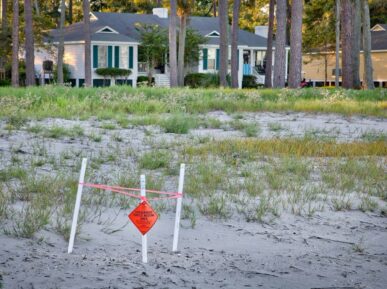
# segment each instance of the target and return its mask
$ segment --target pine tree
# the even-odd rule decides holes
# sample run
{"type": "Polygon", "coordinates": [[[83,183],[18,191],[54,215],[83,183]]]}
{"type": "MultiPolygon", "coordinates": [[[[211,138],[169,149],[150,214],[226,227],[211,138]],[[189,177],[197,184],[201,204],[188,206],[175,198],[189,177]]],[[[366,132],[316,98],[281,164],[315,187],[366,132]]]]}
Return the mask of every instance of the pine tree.
{"type": "Polygon", "coordinates": [[[233,88],[237,88],[239,87],[238,82],[238,39],[239,23],[238,25],[239,20],[240,0],[234,0],[233,7],[232,29],[231,51],[231,83],[233,88]]]}
{"type": "Polygon", "coordinates": [[[265,87],[267,88],[271,88],[272,86],[272,77],[273,55],[273,36],[274,20],[274,16],[275,0],[270,0],[269,9],[269,23],[268,28],[267,47],[266,56],[265,77],[265,87]]]}
{"type": "Polygon", "coordinates": [[[83,0],[83,5],[84,31],[85,45],[85,49],[84,53],[85,57],[84,61],[85,65],[85,86],[88,87],[92,86],[91,79],[91,43],[90,22],[90,7],[89,0],[83,0]]]}
{"type": "Polygon", "coordinates": [[[352,0],[342,0],[341,11],[341,28],[342,50],[342,80],[344,88],[354,88],[353,69],[353,56],[352,52],[353,46],[353,23],[352,19],[353,15],[353,5],[352,0]]]}
{"type": "Polygon", "coordinates": [[[293,0],[291,10],[291,27],[290,50],[290,56],[289,79],[289,88],[299,88],[301,80],[302,60],[302,28],[303,6],[303,0],[293,0]]]}
{"type": "Polygon", "coordinates": [[[59,31],[60,36],[58,48],[57,71],[57,81],[59,85],[63,85],[64,81],[63,72],[63,67],[64,47],[64,34],[65,14],[65,8],[66,8],[65,4],[65,0],[61,0],[60,13],[60,26],[59,31]]]}
{"type": "Polygon", "coordinates": [[[352,70],[353,74],[353,87],[357,89],[361,87],[359,71],[360,65],[360,55],[361,33],[361,5],[360,0],[353,0],[353,35],[353,45],[352,50],[353,66],[352,70]]]}
{"type": "Polygon", "coordinates": [[[225,87],[227,86],[228,58],[228,28],[227,30],[228,24],[228,5],[227,0],[219,0],[219,14],[220,36],[220,57],[219,70],[220,86],[225,87]]]}
{"type": "Polygon", "coordinates": [[[185,44],[186,40],[187,22],[188,17],[190,13],[192,2],[193,1],[187,0],[178,0],[178,13],[180,20],[179,31],[179,35],[178,58],[178,85],[180,86],[184,86],[184,78],[185,70],[184,72],[185,64],[185,44]]]}
{"type": "Polygon", "coordinates": [[[273,86],[276,88],[281,88],[285,87],[286,65],[286,37],[287,5],[287,0],[277,0],[277,8],[276,12],[277,28],[275,48],[275,56],[274,75],[273,86]]]}
{"type": "Polygon", "coordinates": [[[11,74],[12,82],[12,86],[14,87],[18,87],[19,85],[19,2],[18,0],[14,0],[13,3],[13,11],[12,32],[12,76],[11,74]]]}
{"type": "Polygon", "coordinates": [[[24,3],[25,30],[25,52],[26,74],[26,86],[30,86],[35,85],[35,80],[34,57],[34,53],[33,22],[32,5],[31,0],[25,0],[24,3]]]}
{"type": "Polygon", "coordinates": [[[364,68],[364,80],[365,86],[369,89],[375,89],[373,78],[373,67],[371,55],[371,35],[370,18],[370,14],[369,9],[368,0],[362,0],[362,10],[363,34],[364,68]]]}
{"type": "Polygon", "coordinates": [[[176,35],[177,9],[177,5],[176,0],[170,0],[170,10],[169,31],[169,57],[170,79],[170,86],[175,88],[178,84],[177,69],[178,69],[177,64],[177,56],[176,39],[176,35]]]}
{"type": "Polygon", "coordinates": [[[340,52],[340,0],[336,0],[336,7],[335,31],[335,80],[335,87],[339,89],[340,83],[339,85],[340,69],[340,58],[339,54],[340,52]]]}

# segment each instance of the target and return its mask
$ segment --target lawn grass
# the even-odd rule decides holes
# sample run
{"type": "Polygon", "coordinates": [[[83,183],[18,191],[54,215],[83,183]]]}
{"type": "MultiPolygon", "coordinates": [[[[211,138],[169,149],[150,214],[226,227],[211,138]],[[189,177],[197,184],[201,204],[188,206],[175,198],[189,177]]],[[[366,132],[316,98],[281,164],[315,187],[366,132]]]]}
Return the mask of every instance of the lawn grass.
{"type": "Polygon", "coordinates": [[[42,87],[18,88],[0,87],[0,117],[9,118],[12,125],[18,126],[24,123],[22,119],[11,119],[15,114],[26,118],[34,118],[57,117],[73,119],[78,118],[84,119],[94,116],[104,119],[114,119],[121,120],[128,114],[146,115],[152,113],[204,113],[216,110],[222,110],[229,113],[238,112],[279,111],[294,111],[336,113],[344,115],[369,115],[383,117],[387,117],[387,89],[378,89],[371,91],[362,91],[326,89],[278,90],[274,89],[248,90],[222,89],[198,89],[132,88],[122,87],[100,88],[74,88],[51,86],[42,87]]]}

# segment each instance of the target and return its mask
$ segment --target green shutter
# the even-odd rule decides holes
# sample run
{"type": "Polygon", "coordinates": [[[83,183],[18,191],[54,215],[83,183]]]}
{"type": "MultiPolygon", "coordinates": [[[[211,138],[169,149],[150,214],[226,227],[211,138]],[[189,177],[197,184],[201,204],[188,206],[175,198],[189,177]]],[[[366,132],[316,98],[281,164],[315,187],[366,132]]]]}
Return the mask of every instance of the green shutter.
{"type": "Polygon", "coordinates": [[[133,48],[131,45],[129,48],[129,69],[133,69],[133,48]]]}
{"type": "Polygon", "coordinates": [[[120,47],[118,46],[113,47],[115,48],[114,53],[114,67],[119,68],[120,51],[120,47]]]}
{"type": "Polygon", "coordinates": [[[220,49],[216,49],[216,70],[219,70],[219,66],[220,56],[220,49]]]}
{"type": "Polygon", "coordinates": [[[98,47],[97,45],[93,45],[93,68],[98,68],[98,47]]]}
{"type": "Polygon", "coordinates": [[[208,49],[203,49],[203,70],[207,70],[208,68],[208,49]]]}
{"type": "Polygon", "coordinates": [[[109,68],[113,67],[112,54],[113,51],[112,46],[108,46],[108,66],[109,68]]]}

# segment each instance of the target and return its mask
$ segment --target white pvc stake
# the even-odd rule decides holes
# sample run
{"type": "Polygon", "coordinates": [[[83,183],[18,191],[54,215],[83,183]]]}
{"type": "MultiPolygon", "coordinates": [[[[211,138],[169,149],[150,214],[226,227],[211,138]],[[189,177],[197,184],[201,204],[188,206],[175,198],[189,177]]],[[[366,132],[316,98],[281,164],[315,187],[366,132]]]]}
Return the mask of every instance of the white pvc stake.
{"type": "Polygon", "coordinates": [[[174,252],[177,251],[178,241],[180,222],[181,212],[183,192],[184,181],[185,169],[185,164],[181,164],[180,169],[179,183],[178,188],[178,193],[182,195],[177,199],[176,213],[175,222],[174,232],[173,243],[173,247],[172,251],[174,252]]]}
{"type": "Polygon", "coordinates": [[[80,207],[83,188],[83,185],[85,174],[87,162],[87,158],[83,158],[82,160],[82,164],[80,174],[77,193],[76,200],[73,217],[71,231],[69,242],[68,250],[68,254],[70,254],[73,250],[74,241],[75,237],[75,232],[76,234],[78,216],[80,207]]]}
{"type": "MultiPolygon", "coordinates": [[[[147,263],[147,235],[145,234],[146,235],[142,235],[142,261],[143,263],[147,263]]],[[[141,175],[140,181],[141,187],[141,195],[142,197],[146,197],[145,180],[145,175],[141,175]]]]}

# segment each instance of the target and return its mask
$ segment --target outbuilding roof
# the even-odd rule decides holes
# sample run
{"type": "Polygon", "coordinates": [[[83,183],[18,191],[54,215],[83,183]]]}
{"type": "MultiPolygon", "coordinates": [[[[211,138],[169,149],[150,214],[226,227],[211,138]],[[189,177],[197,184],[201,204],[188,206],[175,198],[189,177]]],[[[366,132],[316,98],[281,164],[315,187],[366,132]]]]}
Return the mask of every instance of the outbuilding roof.
{"type": "Polygon", "coordinates": [[[378,24],[377,26],[381,27],[382,29],[375,30],[371,29],[371,47],[373,51],[383,50],[387,50],[387,24],[378,24]]]}

